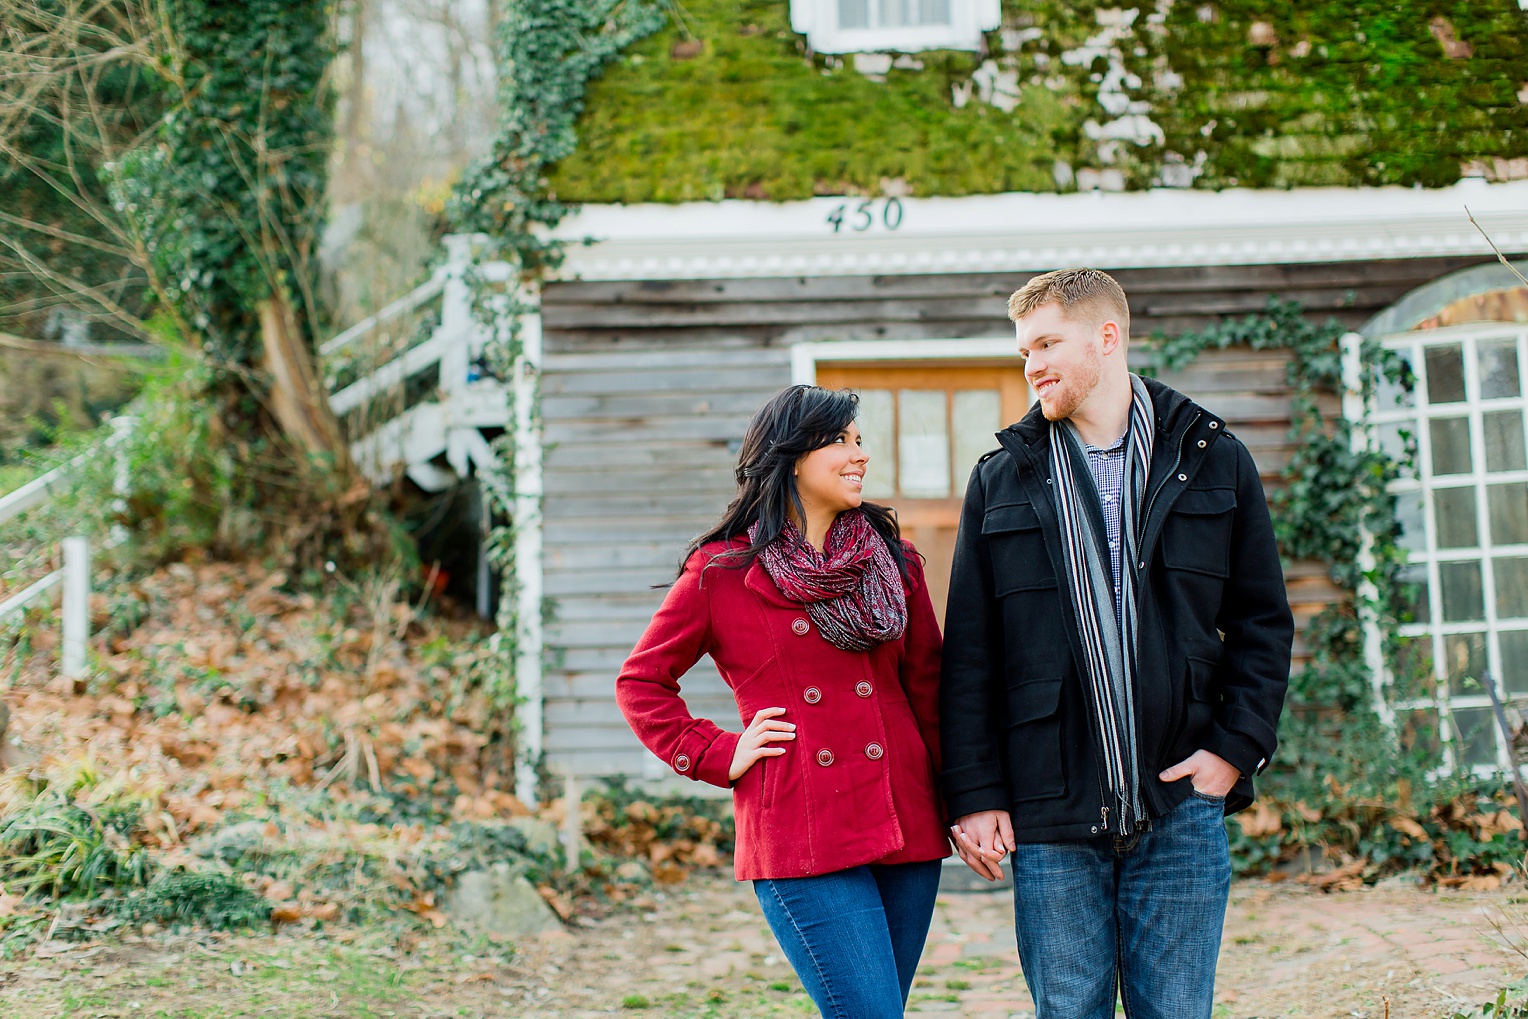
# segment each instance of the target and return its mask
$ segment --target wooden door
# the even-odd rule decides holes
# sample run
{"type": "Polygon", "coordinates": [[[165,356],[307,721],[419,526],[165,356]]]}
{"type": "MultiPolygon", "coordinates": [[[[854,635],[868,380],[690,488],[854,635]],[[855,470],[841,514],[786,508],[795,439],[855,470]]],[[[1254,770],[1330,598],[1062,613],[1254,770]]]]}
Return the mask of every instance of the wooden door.
{"type": "Polygon", "coordinates": [[[942,627],[955,537],[965,485],[978,457],[997,446],[993,433],[1022,417],[1032,398],[1019,363],[904,362],[892,363],[835,362],[817,364],[817,384],[830,389],[851,389],[860,395],[858,423],[869,458],[864,488],[865,499],[893,506],[903,531],[924,556],[931,598],[942,627]]]}

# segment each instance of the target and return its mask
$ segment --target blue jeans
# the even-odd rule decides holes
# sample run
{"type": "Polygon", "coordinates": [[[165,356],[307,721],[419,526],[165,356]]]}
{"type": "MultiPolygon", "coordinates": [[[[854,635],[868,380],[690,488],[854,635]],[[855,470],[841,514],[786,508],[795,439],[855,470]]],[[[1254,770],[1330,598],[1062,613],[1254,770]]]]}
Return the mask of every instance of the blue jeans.
{"type": "Polygon", "coordinates": [[[907,864],[862,866],[812,877],[754,881],[754,887],[766,920],[803,985],[825,1019],[894,1019],[901,1016],[927,936],[940,878],[940,860],[907,864]]]}
{"type": "Polygon", "coordinates": [[[1228,898],[1231,872],[1222,801],[1195,793],[1147,829],[1129,837],[1019,846],[1013,857],[1016,933],[1022,968],[1036,1006],[1036,1019],[1113,1019],[1117,989],[1129,1019],[1211,1019],[1215,971],[1228,898]]]}

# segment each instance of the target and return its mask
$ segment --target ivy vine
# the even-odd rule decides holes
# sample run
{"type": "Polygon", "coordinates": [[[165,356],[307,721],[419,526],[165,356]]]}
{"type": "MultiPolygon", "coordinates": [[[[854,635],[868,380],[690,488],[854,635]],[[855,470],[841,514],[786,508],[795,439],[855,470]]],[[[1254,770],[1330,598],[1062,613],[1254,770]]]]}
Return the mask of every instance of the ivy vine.
{"type": "MultiPolygon", "coordinates": [[[[1290,440],[1295,450],[1281,475],[1282,486],[1270,495],[1277,541],[1286,564],[1299,560],[1322,562],[1344,597],[1319,613],[1303,631],[1311,660],[1291,678],[1289,704],[1281,723],[1279,756],[1261,782],[1265,816],[1235,818],[1230,826],[1236,867],[1243,872],[1263,871],[1296,852],[1315,849],[1364,859],[1367,878],[1398,869],[1420,869],[1445,882],[1521,862],[1521,842],[1481,821],[1505,806],[1499,784],[1478,781],[1466,772],[1443,773],[1435,754],[1424,746],[1414,746],[1380,717],[1372,674],[1363,652],[1363,618],[1372,618],[1381,627],[1387,668],[1398,677],[1405,671],[1398,626],[1409,620],[1410,593],[1399,577],[1406,560],[1391,484],[1413,465],[1367,443],[1354,441],[1357,424],[1329,411],[1345,391],[1340,339],[1347,330],[1333,319],[1321,324],[1304,317],[1299,303],[1271,300],[1264,312],[1172,337],[1154,336],[1150,371],[1181,370],[1204,351],[1238,347],[1289,352],[1285,381],[1291,394],[1290,440]],[[1367,537],[1373,565],[1366,572],[1360,558],[1367,537]]],[[[1365,338],[1360,351],[1362,396],[1369,403],[1381,379],[1408,389],[1414,384],[1409,364],[1377,342],[1365,338]]],[[[1416,691],[1397,689],[1393,700],[1416,691]]]]}
{"type": "MultiPolygon", "coordinates": [[[[446,208],[453,230],[481,238],[472,253],[475,265],[497,260],[511,264],[520,285],[502,292],[471,271],[476,314],[494,337],[484,355],[491,373],[505,381],[534,368],[522,362],[521,319],[537,309],[525,294],[561,262],[565,244],[550,233],[572,209],[551,192],[546,175],[550,166],[573,152],[577,144],[576,126],[590,81],[630,44],[660,29],[666,18],[663,0],[507,0],[501,12],[498,39],[498,132],[490,151],[462,176],[446,208]]],[[[498,467],[479,472],[480,487],[498,523],[485,539],[489,558],[502,582],[491,652],[498,661],[497,701],[504,710],[513,708],[515,663],[520,625],[517,610],[519,588],[513,554],[516,507],[514,433],[507,433],[493,443],[498,467]]]]}

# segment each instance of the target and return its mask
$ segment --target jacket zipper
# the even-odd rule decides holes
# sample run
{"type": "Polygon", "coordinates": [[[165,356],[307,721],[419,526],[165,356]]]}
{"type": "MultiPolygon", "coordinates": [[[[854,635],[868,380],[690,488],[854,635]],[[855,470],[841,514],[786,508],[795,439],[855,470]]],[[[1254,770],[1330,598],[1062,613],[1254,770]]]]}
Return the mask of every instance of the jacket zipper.
{"type": "MultiPolygon", "coordinates": [[[[1152,494],[1148,502],[1145,514],[1140,518],[1143,526],[1149,524],[1154,507],[1158,497],[1169,481],[1177,472],[1182,460],[1186,441],[1190,433],[1204,414],[1200,410],[1180,435],[1174,460],[1164,480],[1152,494]]],[[[1104,804],[1101,808],[1104,832],[1108,830],[1108,807],[1104,804]]],[[[1137,570],[1144,570],[1146,560],[1141,558],[1137,570]]],[[[1136,763],[1139,778],[1141,772],[1142,762],[1138,759],[1136,763]]],[[[1144,538],[1144,529],[1140,536],[1144,538]]],[[[1105,804],[1108,799],[1104,796],[1105,804]]]]}
{"type": "MultiPolygon", "coordinates": [[[[1198,412],[1190,423],[1180,436],[1175,459],[1167,475],[1168,480],[1176,473],[1181,463],[1185,443],[1189,434],[1202,416],[1202,412],[1198,412]]],[[[1167,481],[1164,481],[1153,493],[1148,503],[1145,515],[1141,518],[1143,524],[1149,522],[1154,505],[1162,490],[1166,487],[1167,481]]]]}

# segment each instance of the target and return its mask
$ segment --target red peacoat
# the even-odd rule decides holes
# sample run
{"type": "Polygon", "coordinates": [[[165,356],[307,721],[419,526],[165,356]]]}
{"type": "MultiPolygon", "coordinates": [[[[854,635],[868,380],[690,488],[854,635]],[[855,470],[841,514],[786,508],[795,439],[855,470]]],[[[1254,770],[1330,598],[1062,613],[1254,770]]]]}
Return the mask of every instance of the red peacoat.
{"type": "Polygon", "coordinates": [[[793,878],[821,874],[870,863],[907,863],[947,857],[948,843],[936,785],[939,757],[937,700],[941,639],[917,553],[907,544],[910,578],[905,584],[910,619],[903,637],[863,652],[839,650],[820,635],[803,605],[786,597],[757,561],[743,569],[706,565],[729,545],[718,541],[694,553],[621,671],[616,683],[618,705],[641,742],[682,776],[733,789],[737,832],[735,871],[738,880],[793,878]],[[763,708],[785,707],[782,719],[796,724],[796,740],[771,743],[787,753],[758,760],[733,784],[727,776],[739,736],[690,713],[681,697],[679,679],[708,653],[733,693],[744,725],[763,708]]]}

